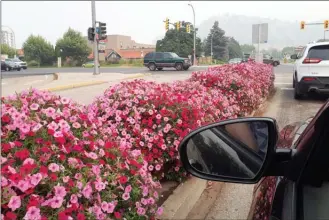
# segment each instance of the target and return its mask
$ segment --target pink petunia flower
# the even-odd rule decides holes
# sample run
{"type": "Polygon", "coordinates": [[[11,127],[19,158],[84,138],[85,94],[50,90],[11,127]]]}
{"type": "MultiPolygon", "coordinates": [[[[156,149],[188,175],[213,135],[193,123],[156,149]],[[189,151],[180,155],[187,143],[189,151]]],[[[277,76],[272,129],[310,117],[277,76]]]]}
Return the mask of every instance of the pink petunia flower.
{"type": "Polygon", "coordinates": [[[125,192],[124,194],[123,192],[122,199],[126,201],[127,200],[130,198],[130,194],[127,192],[125,192]]]}
{"type": "Polygon", "coordinates": [[[33,103],[30,105],[30,109],[35,111],[36,110],[39,108],[39,105],[35,103],[33,103]]]}
{"type": "Polygon", "coordinates": [[[60,208],[62,205],[63,201],[64,201],[62,197],[59,196],[55,196],[50,203],[51,208],[56,209],[56,208],[60,208]]]}
{"type": "Polygon", "coordinates": [[[27,212],[26,213],[24,217],[24,220],[41,220],[41,218],[40,209],[34,206],[30,206],[32,207],[29,207],[27,212]]]}
{"type": "Polygon", "coordinates": [[[33,174],[30,180],[30,183],[35,186],[37,186],[42,179],[42,174],[40,173],[36,173],[38,174],[33,174]]]}
{"type": "Polygon", "coordinates": [[[67,193],[66,192],[65,187],[61,186],[54,186],[55,196],[61,197],[63,198],[65,197],[67,193]]]}
{"type": "Polygon", "coordinates": [[[12,196],[10,199],[9,204],[8,202],[8,207],[13,211],[14,211],[19,208],[20,208],[21,204],[21,200],[20,196],[12,196]]]}
{"type": "Polygon", "coordinates": [[[50,165],[49,163],[48,169],[52,172],[58,172],[60,169],[59,165],[58,165],[55,163],[51,163],[50,165]]]}

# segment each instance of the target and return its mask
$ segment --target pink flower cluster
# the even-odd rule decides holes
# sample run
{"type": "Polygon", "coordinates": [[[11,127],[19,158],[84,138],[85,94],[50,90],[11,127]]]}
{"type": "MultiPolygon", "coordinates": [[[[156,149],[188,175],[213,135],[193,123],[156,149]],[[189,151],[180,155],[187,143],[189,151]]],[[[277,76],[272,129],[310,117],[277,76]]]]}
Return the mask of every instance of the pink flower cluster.
{"type": "Polygon", "coordinates": [[[2,140],[1,147],[1,219],[24,219],[28,220],[37,219],[100,219],[139,219],[154,218],[157,214],[161,214],[162,208],[157,206],[158,194],[156,189],[160,187],[160,183],[154,180],[148,170],[149,165],[143,158],[140,150],[128,151],[120,147],[120,143],[111,137],[102,134],[98,128],[102,126],[103,121],[95,119],[89,119],[86,108],[75,103],[66,98],[61,98],[44,91],[33,90],[7,97],[2,99],[1,120],[2,118],[1,136],[2,140]]]}
{"type": "Polygon", "coordinates": [[[242,116],[249,113],[259,105],[261,99],[266,97],[273,86],[273,72],[269,65],[250,63],[238,65],[225,65],[221,67],[211,68],[207,71],[194,73],[189,80],[161,84],[139,80],[117,84],[108,89],[89,106],[82,106],[64,97],[60,97],[45,91],[33,90],[2,98],[1,115],[1,188],[1,219],[77,219],[81,220],[86,219],[153,219],[163,211],[157,204],[159,196],[157,191],[161,186],[158,180],[165,179],[181,180],[187,176],[180,163],[178,149],[180,141],[193,129],[205,124],[220,120],[242,116]]]}
{"type": "Polygon", "coordinates": [[[125,144],[128,149],[137,149],[141,151],[149,165],[148,169],[155,177],[179,180],[186,175],[180,164],[178,149],[180,141],[193,129],[202,125],[220,120],[242,116],[252,112],[261,102],[262,98],[266,97],[273,86],[274,76],[271,66],[262,64],[248,63],[239,65],[228,65],[212,68],[206,71],[193,73],[191,78],[187,80],[160,84],[139,80],[121,83],[106,90],[103,96],[98,97],[89,107],[88,111],[92,116],[104,122],[103,132],[115,137],[125,144]]]}

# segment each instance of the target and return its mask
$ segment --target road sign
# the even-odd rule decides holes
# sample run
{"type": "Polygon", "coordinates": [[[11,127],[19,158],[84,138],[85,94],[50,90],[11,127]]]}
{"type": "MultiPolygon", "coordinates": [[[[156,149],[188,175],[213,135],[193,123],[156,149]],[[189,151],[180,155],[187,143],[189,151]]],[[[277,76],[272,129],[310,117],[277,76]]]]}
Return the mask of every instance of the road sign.
{"type": "Polygon", "coordinates": [[[263,23],[261,24],[253,24],[252,27],[252,43],[254,44],[263,43],[267,43],[268,41],[268,23],[263,23]]]}

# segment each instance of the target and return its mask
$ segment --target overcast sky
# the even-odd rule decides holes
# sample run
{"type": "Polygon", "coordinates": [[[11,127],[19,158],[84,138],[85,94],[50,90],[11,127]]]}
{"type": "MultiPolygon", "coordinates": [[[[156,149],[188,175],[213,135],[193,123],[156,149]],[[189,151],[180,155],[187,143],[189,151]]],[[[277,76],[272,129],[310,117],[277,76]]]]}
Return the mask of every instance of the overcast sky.
{"type": "MultiPolygon", "coordinates": [[[[11,1],[2,1],[2,25],[8,26],[15,31],[17,49],[21,47],[23,43],[30,34],[38,34],[44,37],[55,45],[57,39],[70,27],[81,32],[86,35],[87,29],[91,24],[91,2],[85,1],[62,1],[58,2],[52,1],[34,1],[27,2],[19,1],[15,2],[11,1]]],[[[101,1],[96,3],[97,21],[107,22],[107,30],[108,34],[120,34],[132,36],[133,39],[139,43],[155,43],[155,39],[163,36],[165,32],[163,20],[167,17],[172,21],[183,20],[193,22],[193,14],[191,9],[188,5],[189,1],[172,1],[168,2],[162,1],[133,2],[123,1],[101,1]]],[[[299,21],[303,20],[307,22],[329,19],[329,2],[322,1],[296,2],[289,2],[283,1],[275,2],[271,1],[255,2],[241,2],[233,1],[229,2],[219,1],[193,1],[196,15],[196,27],[204,20],[212,16],[229,13],[230,14],[257,16],[268,18],[275,18],[288,21],[299,21]]]]}

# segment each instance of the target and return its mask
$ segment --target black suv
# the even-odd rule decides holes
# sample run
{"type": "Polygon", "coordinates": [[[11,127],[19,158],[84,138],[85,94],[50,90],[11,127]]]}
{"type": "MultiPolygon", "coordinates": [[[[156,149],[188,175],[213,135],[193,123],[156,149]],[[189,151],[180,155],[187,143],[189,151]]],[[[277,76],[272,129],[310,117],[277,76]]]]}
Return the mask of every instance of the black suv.
{"type": "Polygon", "coordinates": [[[167,68],[174,67],[177,71],[184,70],[188,70],[191,65],[191,61],[187,58],[183,58],[179,57],[176,53],[170,52],[151,52],[147,54],[146,54],[144,58],[144,66],[148,67],[151,71],[155,71],[156,69],[161,70],[165,67],[167,68]]]}

